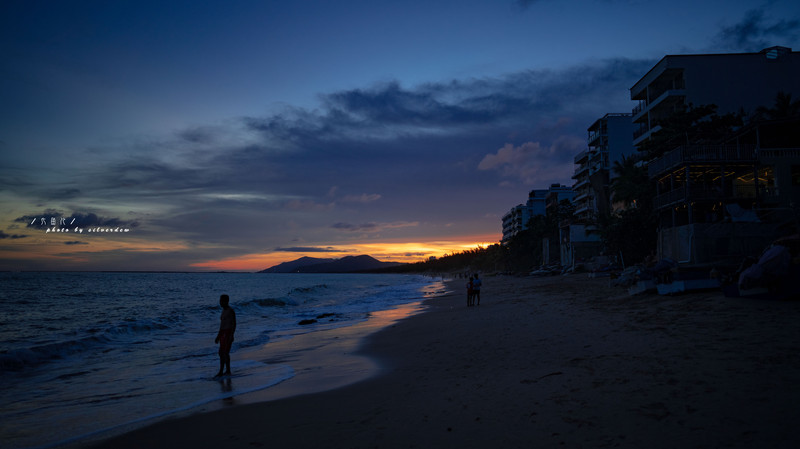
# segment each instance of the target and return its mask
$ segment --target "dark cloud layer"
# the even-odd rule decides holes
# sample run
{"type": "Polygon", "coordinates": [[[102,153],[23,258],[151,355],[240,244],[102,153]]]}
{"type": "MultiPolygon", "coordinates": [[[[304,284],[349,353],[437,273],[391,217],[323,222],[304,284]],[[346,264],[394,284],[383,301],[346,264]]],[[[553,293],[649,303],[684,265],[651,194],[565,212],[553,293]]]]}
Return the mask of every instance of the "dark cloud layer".
{"type": "Polygon", "coordinates": [[[328,253],[341,252],[341,250],[336,248],[328,247],[324,248],[318,247],[276,247],[273,251],[280,252],[287,252],[310,253],[328,253]]]}
{"type": "MultiPolygon", "coordinates": [[[[630,108],[628,88],[655,63],[650,60],[613,59],[594,61],[562,70],[529,70],[492,78],[471,78],[409,86],[394,81],[323,94],[317,109],[285,108],[270,115],[245,117],[221,125],[195,127],[177,132],[173,141],[153,142],[149,150],[134,141],[124,156],[74,174],[73,179],[92,179],[91,186],[50,185],[48,194],[30,200],[46,204],[57,197],[73,204],[146,204],[149,210],[137,210],[136,220],[123,220],[119,209],[87,213],[62,213],[52,208],[16,219],[30,227],[41,226],[41,218],[80,222],[82,226],[138,226],[137,237],[185,241],[194,249],[185,252],[183,265],[251,253],[254,246],[284,252],[328,252],[339,246],[381,238],[405,239],[423,234],[429,239],[452,238],[452,223],[458,223],[458,232],[465,235],[500,231],[499,217],[509,208],[523,201],[531,188],[545,188],[552,183],[571,183],[573,156],[584,148],[587,127],[607,112],[627,112],[630,108]],[[213,245],[212,256],[203,245],[213,245]]],[[[125,253],[132,262],[142,258],[125,253]]]]}
{"type": "Polygon", "coordinates": [[[723,27],[717,35],[715,41],[720,48],[730,51],[752,52],[759,51],[764,48],[776,45],[782,45],[786,42],[796,41],[800,35],[800,16],[777,19],[768,17],[765,7],[748,11],[740,22],[730,26],[723,27]]]}
{"type": "Polygon", "coordinates": [[[1,230],[0,231],[0,239],[19,239],[27,237],[28,236],[23,235],[13,234],[8,234],[1,230]]]}
{"type": "MultiPolygon", "coordinates": [[[[179,201],[188,207],[195,207],[256,201],[276,209],[307,209],[329,210],[343,204],[384,205],[441,191],[437,185],[467,192],[504,182],[518,183],[522,188],[543,187],[555,180],[531,178],[530,174],[503,170],[481,172],[478,167],[485,157],[509,145],[520,147],[534,144],[548,150],[536,154],[536,165],[545,173],[555,166],[563,173],[571,170],[571,159],[591,122],[608,112],[624,112],[630,108],[627,89],[652,65],[653,61],[618,59],[594,62],[560,71],[530,70],[496,78],[467,79],[405,87],[394,81],[365,88],[334,92],[321,96],[321,107],[315,110],[289,108],[265,117],[243,117],[239,131],[251,136],[244,145],[227,138],[237,130],[214,128],[194,128],[180,133],[180,144],[162,143],[166,155],[171,144],[184,151],[193,144],[202,145],[188,164],[168,162],[155,153],[114,163],[91,175],[97,180],[95,192],[129,198],[146,198],[153,202],[179,201]],[[339,198],[326,196],[334,186],[340,190],[339,198]]],[[[568,175],[560,181],[570,182],[568,175]]]]}

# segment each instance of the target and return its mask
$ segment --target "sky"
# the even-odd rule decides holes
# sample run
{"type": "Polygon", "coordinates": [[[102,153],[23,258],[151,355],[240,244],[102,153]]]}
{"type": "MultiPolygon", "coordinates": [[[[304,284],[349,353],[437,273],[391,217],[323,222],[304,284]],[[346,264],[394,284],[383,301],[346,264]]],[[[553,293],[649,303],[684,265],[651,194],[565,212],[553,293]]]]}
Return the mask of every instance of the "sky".
{"type": "Polygon", "coordinates": [[[528,192],[558,183],[572,186],[573,157],[586,148],[587,127],[605,114],[632,110],[629,88],[667,54],[750,52],[777,45],[800,49],[800,5],[796,1],[680,0],[665,2],[637,0],[283,1],[67,1],[7,0],[0,7],[0,270],[63,270],[256,271],[303,256],[333,258],[365,253],[384,261],[412,262],[500,242],[503,214],[527,200],[528,192]]]}

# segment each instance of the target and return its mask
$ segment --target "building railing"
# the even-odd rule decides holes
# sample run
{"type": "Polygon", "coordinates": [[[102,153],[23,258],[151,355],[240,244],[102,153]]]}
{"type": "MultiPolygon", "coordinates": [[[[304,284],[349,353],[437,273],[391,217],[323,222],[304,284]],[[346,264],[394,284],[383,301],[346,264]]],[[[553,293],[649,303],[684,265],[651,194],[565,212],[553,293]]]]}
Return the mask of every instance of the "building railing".
{"type": "Polygon", "coordinates": [[[660,158],[650,162],[648,166],[649,177],[653,178],[665,172],[683,164],[690,163],[713,163],[736,162],[755,162],[756,158],[755,145],[683,145],[667,153],[660,158]]]}
{"type": "Polygon", "coordinates": [[[603,130],[597,130],[599,131],[594,131],[590,133],[589,133],[588,137],[587,142],[590,146],[597,140],[601,138],[607,134],[608,133],[603,130]]]}
{"type": "Polygon", "coordinates": [[[800,158],[800,148],[770,148],[768,149],[760,148],[757,154],[759,158],[768,158],[789,157],[800,158]]]}
{"type": "Polygon", "coordinates": [[[686,90],[681,88],[673,88],[671,89],[667,89],[659,93],[651,94],[651,100],[649,104],[650,107],[654,107],[663,102],[668,98],[673,97],[686,97],[686,90]]]}
{"type": "Polygon", "coordinates": [[[577,204],[584,200],[589,198],[589,193],[588,189],[584,189],[584,190],[573,198],[573,203],[577,204]]]}
{"type": "Polygon", "coordinates": [[[659,209],[672,206],[681,203],[701,201],[726,201],[736,199],[755,199],[759,197],[761,201],[769,202],[773,202],[778,198],[778,193],[775,187],[761,184],[757,186],[754,184],[738,184],[730,187],[724,191],[719,188],[714,188],[707,186],[684,186],[654,197],[654,208],[659,209]]]}
{"type": "Polygon", "coordinates": [[[647,133],[647,132],[651,130],[646,126],[642,126],[638,129],[634,130],[633,135],[633,140],[637,139],[647,133]]]}
{"type": "Polygon", "coordinates": [[[632,115],[635,116],[637,115],[644,110],[646,106],[646,102],[642,100],[640,100],[638,104],[634,107],[632,111],[632,115]]]}
{"type": "Polygon", "coordinates": [[[589,185],[589,180],[584,178],[585,179],[580,179],[572,188],[577,191],[584,187],[589,185]]]}

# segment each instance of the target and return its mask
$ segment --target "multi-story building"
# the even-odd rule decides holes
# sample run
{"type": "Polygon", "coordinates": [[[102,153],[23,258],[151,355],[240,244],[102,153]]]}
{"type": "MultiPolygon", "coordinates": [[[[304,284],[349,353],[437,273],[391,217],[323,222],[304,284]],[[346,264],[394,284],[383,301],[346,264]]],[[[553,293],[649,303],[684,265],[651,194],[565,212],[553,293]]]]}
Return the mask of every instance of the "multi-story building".
{"type": "Polygon", "coordinates": [[[558,208],[561,201],[567,200],[571,203],[574,201],[575,193],[573,189],[569,186],[556,184],[552,184],[549,189],[544,191],[545,203],[545,209],[546,213],[550,213],[558,208]]]}
{"type": "Polygon", "coordinates": [[[574,219],[560,224],[560,257],[562,265],[571,265],[576,262],[586,260],[601,253],[602,247],[596,225],[598,217],[609,214],[612,209],[612,197],[609,185],[616,175],[612,169],[614,161],[622,161],[623,156],[630,157],[635,149],[632,143],[632,136],[634,128],[630,113],[608,113],[594,122],[588,129],[587,148],[574,158],[575,168],[573,189],[576,194],[573,201],[575,208],[574,219]]]}
{"type": "Polygon", "coordinates": [[[553,184],[547,189],[543,189],[531,190],[526,204],[513,207],[510,211],[503,216],[503,234],[502,243],[506,243],[514,236],[518,233],[527,229],[528,223],[532,217],[539,215],[546,215],[549,207],[563,200],[573,201],[574,193],[570,187],[558,184],[553,184]]]}
{"type": "Polygon", "coordinates": [[[588,129],[588,149],[583,151],[575,157],[574,161],[576,165],[573,189],[575,193],[575,216],[579,222],[586,224],[593,223],[599,215],[610,213],[611,199],[609,188],[610,182],[616,174],[611,169],[614,161],[621,161],[623,156],[630,156],[635,151],[632,142],[633,125],[630,113],[609,113],[594,122],[588,129]]]}
{"type": "Polygon", "coordinates": [[[754,123],[729,136],[718,144],[682,145],[651,161],[648,167],[650,178],[656,180],[657,193],[654,199],[654,207],[659,219],[659,250],[661,255],[681,262],[698,264],[729,261],[736,263],[745,255],[757,255],[773,238],[797,232],[800,216],[800,133],[800,116],[792,119],[774,120],[754,123]]]}
{"type": "Polygon", "coordinates": [[[502,217],[503,227],[503,235],[501,243],[506,244],[513,237],[523,230],[527,229],[527,225],[532,215],[530,206],[521,204],[514,207],[502,217]]]}
{"type": "MultiPolygon", "coordinates": [[[[776,120],[756,120],[743,128],[713,141],[694,142],[687,136],[684,142],[661,145],[661,155],[648,163],[649,176],[658,186],[653,203],[659,220],[659,255],[690,264],[707,264],[740,261],[743,255],[756,255],[763,246],[778,235],[797,231],[795,210],[800,198],[800,120],[797,116],[776,120]]],[[[666,56],[631,88],[631,98],[640,102],[633,112],[633,120],[639,127],[634,134],[634,143],[642,144],[661,128],[658,122],[690,105],[717,104],[719,113],[742,112],[749,114],[774,105],[777,93],[782,92],[800,99],[800,53],[781,47],[774,47],[758,53],[711,55],[666,56]]]]}
{"type": "Polygon", "coordinates": [[[759,107],[772,105],[778,92],[790,93],[795,98],[800,98],[800,54],[785,47],[771,47],[755,53],[678,55],[668,55],[663,58],[630,89],[631,99],[639,102],[633,110],[633,121],[637,127],[634,133],[634,145],[639,145],[661,129],[659,122],[690,104],[697,106],[715,104],[720,114],[741,112],[751,114],[759,107]]]}

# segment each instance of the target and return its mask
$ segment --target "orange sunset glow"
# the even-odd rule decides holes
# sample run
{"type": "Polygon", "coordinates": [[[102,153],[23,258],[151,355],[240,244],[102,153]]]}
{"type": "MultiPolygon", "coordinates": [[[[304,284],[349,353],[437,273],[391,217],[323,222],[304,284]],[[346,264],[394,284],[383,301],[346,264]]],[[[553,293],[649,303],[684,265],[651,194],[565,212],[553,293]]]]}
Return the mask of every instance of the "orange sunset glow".
{"type": "Polygon", "coordinates": [[[206,270],[241,271],[259,271],[289,261],[304,257],[331,258],[339,258],[347,256],[366,254],[382,261],[405,263],[414,263],[433,257],[440,257],[445,255],[495,244],[500,240],[500,234],[468,237],[462,239],[449,241],[363,243],[342,245],[345,249],[337,250],[332,248],[322,252],[309,251],[305,252],[272,252],[261,254],[250,254],[239,257],[217,260],[212,260],[191,264],[196,268],[206,270]]]}

